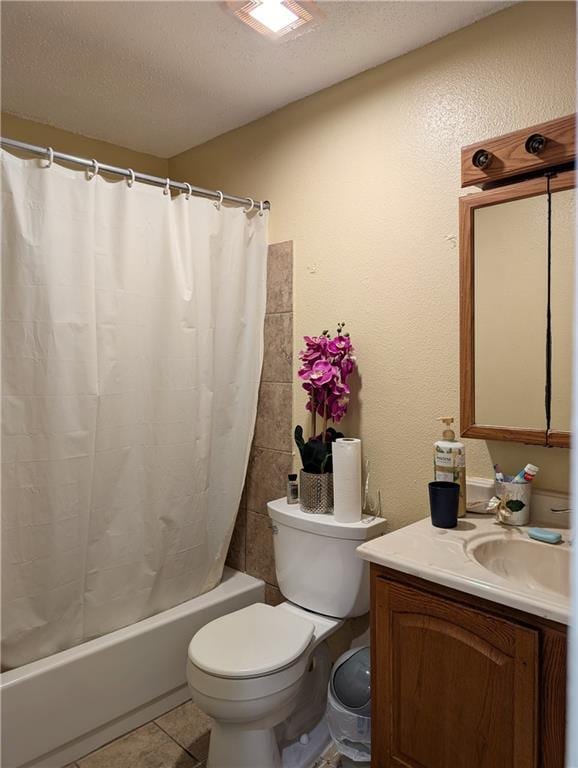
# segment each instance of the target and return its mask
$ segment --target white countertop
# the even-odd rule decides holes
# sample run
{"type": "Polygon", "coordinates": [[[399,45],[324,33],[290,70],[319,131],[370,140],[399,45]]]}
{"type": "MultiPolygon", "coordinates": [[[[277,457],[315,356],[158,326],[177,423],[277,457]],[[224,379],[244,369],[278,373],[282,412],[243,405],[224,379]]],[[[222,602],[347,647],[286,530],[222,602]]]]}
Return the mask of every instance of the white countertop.
{"type": "MultiPolygon", "coordinates": [[[[535,565],[551,554],[543,551],[543,547],[569,549],[569,531],[560,529],[564,543],[555,545],[532,541],[527,537],[527,527],[511,527],[498,524],[493,516],[469,514],[458,522],[458,527],[454,529],[433,528],[430,517],[369,541],[357,548],[357,553],[365,560],[532,614],[564,624],[570,623],[570,598],[556,591],[545,588],[531,578],[521,577],[514,564],[510,571],[507,556],[499,561],[502,576],[487,569],[471,555],[473,548],[489,540],[503,539],[506,554],[508,543],[518,541],[528,542],[529,548],[523,548],[535,565]]],[[[561,563],[565,568],[566,558],[559,552],[561,563]]]]}

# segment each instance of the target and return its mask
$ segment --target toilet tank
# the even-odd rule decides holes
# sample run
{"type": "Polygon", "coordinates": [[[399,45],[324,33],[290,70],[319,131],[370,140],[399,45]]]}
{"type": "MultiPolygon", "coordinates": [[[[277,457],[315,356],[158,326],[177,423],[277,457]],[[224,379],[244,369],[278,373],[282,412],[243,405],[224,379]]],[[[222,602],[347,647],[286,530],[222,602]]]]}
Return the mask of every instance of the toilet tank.
{"type": "Polygon", "coordinates": [[[280,590],[289,601],[314,612],[337,618],[353,617],[365,614],[369,609],[369,564],[356,554],[357,547],[368,540],[385,533],[386,521],[382,518],[366,516],[358,523],[337,523],[332,515],[322,514],[318,515],[302,512],[298,504],[289,505],[285,499],[268,502],[268,512],[272,522],[276,572],[280,590]]]}

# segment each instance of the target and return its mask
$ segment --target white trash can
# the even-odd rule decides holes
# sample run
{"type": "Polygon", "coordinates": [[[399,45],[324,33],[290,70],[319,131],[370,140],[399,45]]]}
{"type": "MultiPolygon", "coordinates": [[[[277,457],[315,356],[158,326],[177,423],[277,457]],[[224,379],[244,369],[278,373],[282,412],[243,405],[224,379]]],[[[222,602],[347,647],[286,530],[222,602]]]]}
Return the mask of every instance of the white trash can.
{"type": "Polygon", "coordinates": [[[338,658],[332,669],[328,691],[327,716],[328,728],[336,748],[342,757],[342,764],[344,768],[349,765],[358,768],[370,765],[371,755],[371,691],[369,646],[351,649],[338,658]]]}

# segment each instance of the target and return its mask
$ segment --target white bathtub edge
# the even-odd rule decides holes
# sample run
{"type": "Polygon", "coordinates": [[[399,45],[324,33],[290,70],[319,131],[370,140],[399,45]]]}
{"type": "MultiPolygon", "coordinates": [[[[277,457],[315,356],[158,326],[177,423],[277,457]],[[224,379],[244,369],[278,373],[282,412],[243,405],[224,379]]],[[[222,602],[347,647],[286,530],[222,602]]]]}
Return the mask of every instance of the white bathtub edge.
{"type": "Polygon", "coordinates": [[[3,741],[2,764],[5,768],[59,768],[185,701],[188,697],[185,674],[187,647],[193,634],[208,621],[264,599],[264,582],[226,567],[221,583],[215,589],[159,614],[81,645],[0,675],[3,741]]]}
{"type": "MultiPolygon", "coordinates": [[[[17,767],[19,768],[59,768],[67,766],[91,752],[157,718],[191,698],[186,685],[112,722],[106,724],[68,743],[62,747],[45,754],[38,758],[17,767]]],[[[13,768],[10,764],[5,768],[13,768]]],[[[4,767],[4,762],[0,764],[4,767]]]]}

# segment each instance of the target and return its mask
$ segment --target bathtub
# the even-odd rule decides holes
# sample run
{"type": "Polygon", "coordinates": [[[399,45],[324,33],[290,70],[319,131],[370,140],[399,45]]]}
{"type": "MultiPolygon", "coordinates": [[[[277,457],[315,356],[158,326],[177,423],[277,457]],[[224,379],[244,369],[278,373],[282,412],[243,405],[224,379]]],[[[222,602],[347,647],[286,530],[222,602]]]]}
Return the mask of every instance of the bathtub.
{"type": "Polygon", "coordinates": [[[264,582],[226,567],[221,583],[209,592],[159,614],[91,641],[0,675],[0,695],[3,744],[1,765],[5,768],[60,768],[113,739],[149,721],[189,698],[185,675],[187,647],[193,634],[202,626],[213,619],[264,599],[264,582]]]}

